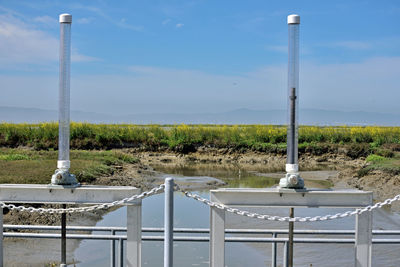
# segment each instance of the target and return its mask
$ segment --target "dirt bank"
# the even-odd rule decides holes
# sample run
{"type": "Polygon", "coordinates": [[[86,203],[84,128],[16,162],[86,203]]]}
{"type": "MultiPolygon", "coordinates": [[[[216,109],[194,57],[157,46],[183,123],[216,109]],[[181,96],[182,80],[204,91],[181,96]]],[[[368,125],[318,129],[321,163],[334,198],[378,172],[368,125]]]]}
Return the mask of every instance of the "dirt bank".
{"type": "MultiPolygon", "coordinates": [[[[165,174],[158,170],[164,170],[165,173],[175,173],[177,169],[189,166],[202,176],[217,176],[219,170],[229,174],[228,170],[233,172],[252,172],[259,176],[279,178],[283,176],[286,157],[282,155],[255,152],[237,153],[219,149],[208,149],[186,154],[170,152],[140,152],[130,149],[125,149],[124,152],[131,154],[139,159],[138,163],[122,165],[111,177],[99,177],[92,183],[102,185],[120,185],[135,186],[147,190],[163,182],[165,174]]],[[[378,170],[370,172],[361,178],[357,172],[367,164],[364,157],[353,159],[345,154],[326,153],[321,155],[302,154],[299,159],[301,170],[301,174],[305,179],[329,181],[336,188],[358,188],[364,190],[373,190],[374,198],[379,201],[396,195],[400,186],[400,176],[387,173],[378,170]]],[[[33,240],[15,239],[6,239],[5,252],[8,266],[43,266],[43,262],[52,263],[58,262],[59,246],[59,240],[50,240],[46,242],[37,242],[33,240]],[[18,255],[29,255],[31,248],[39,245],[44,252],[38,257],[28,256],[31,261],[34,257],[36,262],[32,262],[28,265],[23,265],[27,258],[18,255]]],[[[4,224],[35,224],[60,225],[60,215],[17,212],[12,211],[4,216],[4,224]]],[[[67,215],[68,225],[95,225],[109,210],[72,214],[67,215]]],[[[68,258],[72,260],[74,251],[79,246],[80,241],[75,240],[68,242],[68,258]]],[[[216,181],[201,183],[201,187],[213,188],[223,186],[223,182],[216,180],[216,181]]],[[[189,182],[186,186],[198,190],[198,184],[189,182]]],[[[395,203],[391,208],[395,211],[400,211],[400,203],[395,203]]],[[[313,183],[306,186],[313,187],[313,183]]]]}
{"type": "MultiPolygon", "coordinates": [[[[380,170],[375,170],[370,172],[366,175],[361,177],[358,172],[362,168],[368,164],[363,156],[355,159],[343,153],[338,154],[332,153],[328,153],[320,155],[314,155],[303,153],[299,158],[301,172],[306,176],[312,179],[318,179],[317,172],[307,173],[307,171],[327,170],[336,171],[336,174],[325,178],[333,184],[334,188],[357,188],[361,190],[373,191],[375,201],[381,201],[399,194],[400,182],[400,175],[396,175],[380,170]]],[[[286,155],[268,154],[258,152],[232,153],[225,149],[209,149],[187,154],[171,153],[135,152],[127,151],[134,154],[139,158],[141,163],[150,168],[160,166],[174,168],[187,165],[200,167],[204,164],[213,164],[216,166],[224,166],[228,168],[236,168],[240,170],[252,170],[256,169],[261,173],[267,174],[271,177],[275,177],[270,173],[284,172],[284,168],[286,159],[286,155]]],[[[400,210],[400,203],[394,203],[392,208],[395,210],[400,210]]]]}
{"type": "MultiPolygon", "coordinates": [[[[124,152],[131,154],[139,159],[138,163],[124,165],[110,177],[99,177],[92,183],[100,185],[124,185],[137,187],[147,190],[163,182],[163,173],[157,171],[157,166],[173,168],[188,165],[201,167],[202,164],[211,164],[220,167],[242,170],[256,170],[260,175],[283,172],[286,159],[285,155],[250,152],[241,153],[229,151],[228,149],[200,149],[196,152],[186,154],[171,152],[139,152],[133,149],[123,149],[124,152]]],[[[400,176],[386,173],[382,171],[373,171],[364,176],[359,178],[358,171],[367,164],[364,157],[353,159],[345,154],[327,153],[319,156],[303,153],[299,159],[301,171],[330,170],[337,171],[337,175],[326,177],[336,188],[356,188],[373,191],[375,200],[380,201],[397,194],[400,186],[400,176]]],[[[4,224],[44,224],[59,225],[61,217],[48,214],[43,215],[18,212],[11,211],[4,218],[4,224]]],[[[68,224],[74,224],[77,220],[82,226],[82,221],[86,221],[87,225],[91,225],[100,219],[106,211],[98,211],[94,213],[68,215],[68,224]]],[[[205,184],[206,187],[213,188],[221,186],[224,184],[214,182],[205,184]]],[[[399,210],[400,204],[396,203],[394,207],[399,210]]]]}

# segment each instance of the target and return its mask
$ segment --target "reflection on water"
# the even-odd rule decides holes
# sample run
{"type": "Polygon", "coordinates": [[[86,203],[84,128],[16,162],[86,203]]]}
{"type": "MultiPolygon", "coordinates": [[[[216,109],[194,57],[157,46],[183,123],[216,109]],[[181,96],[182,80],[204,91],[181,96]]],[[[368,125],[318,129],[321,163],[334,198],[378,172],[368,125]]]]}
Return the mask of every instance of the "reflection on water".
{"type": "MultiPolygon", "coordinates": [[[[197,184],[202,178],[205,185],[211,180],[217,178],[226,183],[225,187],[240,188],[263,188],[272,187],[278,185],[281,177],[284,177],[285,173],[270,173],[271,169],[264,166],[248,166],[244,169],[237,165],[205,164],[189,164],[185,165],[172,166],[168,165],[157,165],[151,166],[157,171],[176,176],[177,181],[185,182],[190,182],[190,177],[196,177],[197,184]]],[[[329,180],[323,179],[308,179],[304,176],[305,182],[305,186],[309,188],[331,188],[332,184],[329,180]]],[[[319,173],[324,174],[320,170],[319,173]]],[[[327,171],[327,173],[331,173],[331,171],[327,171]]]]}

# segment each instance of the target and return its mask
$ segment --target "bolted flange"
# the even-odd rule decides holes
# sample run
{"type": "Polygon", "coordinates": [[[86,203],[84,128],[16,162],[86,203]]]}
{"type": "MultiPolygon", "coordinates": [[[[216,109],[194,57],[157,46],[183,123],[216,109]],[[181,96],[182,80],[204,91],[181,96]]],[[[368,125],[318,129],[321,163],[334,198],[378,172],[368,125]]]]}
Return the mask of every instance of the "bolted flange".
{"type": "Polygon", "coordinates": [[[56,169],[55,173],[52,175],[51,184],[54,185],[63,185],[76,186],[80,186],[80,183],[77,182],[76,177],[75,175],[70,173],[68,169],[56,169]]]}
{"type": "Polygon", "coordinates": [[[300,177],[299,173],[286,173],[286,176],[280,179],[279,187],[282,188],[304,189],[304,180],[300,177]]]}

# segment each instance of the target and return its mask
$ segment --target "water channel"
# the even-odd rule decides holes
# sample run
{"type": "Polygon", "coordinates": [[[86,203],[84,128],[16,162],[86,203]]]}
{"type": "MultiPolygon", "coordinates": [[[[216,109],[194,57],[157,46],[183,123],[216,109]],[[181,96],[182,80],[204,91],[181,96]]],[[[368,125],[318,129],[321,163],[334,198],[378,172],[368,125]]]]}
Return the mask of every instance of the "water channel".
{"type": "MultiPolygon", "coordinates": [[[[165,173],[165,177],[174,177],[177,183],[211,183],[217,178],[224,180],[228,187],[269,187],[277,184],[280,174],[267,174],[259,172],[236,171],[204,168],[179,167],[169,168],[159,166],[155,168],[165,173]]],[[[295,266],[354,266],[354,255],[353,244],[296,244],[295,249],[295,266]]],[[[271,266],[271,244],[226,243],[226,266],[232,267],[251,266],[271,266]]],[[[187,198],[182,193],[175,193],[175,227],[200,228],[209,228],[209,208],[203,204],[187,198]]],[[[174,242],[174,266],[208,266],[208,243],[202,243],[174,242]]],[[[76,266],[107,266],[110,260],[109,256],[110,242],[88,241],[83,241],[75,252],[75,259],[79,262],[76,266]]],[[[163,195],[158,195],[143,200],[143,227],[163,227],[163,195]]],[[[373,266],[399,266],[400,262],[397,255],[400,251],[400,245],[375,245],[373,249],[373,266]]],[[[228,228],[254,228],[287,229],[287,223],[273,222],[267,222],[228,214],[226,220],[228,228]]],[[[143,243],[143,266],[163,266],[163,242],[148,241],[143,243]]],[[[295,223],[295,229],[343,229],[350,230],[354,229],[354,217],[323,222],[303,223],[295,223]]],[[[400,215],[386,210],[379,210],[374,213],[374,229],[400,229],[400,215]]],[[[106,215],[102,221],[98,222],[97,226],[125,226],[126,208],[121,208],[106,215]]],[[[332,185],[325,179],[311,179],[313,177],[335,175],[332,171],[307,172],[304,176],[312,177],[305,182],[307,187],[327,188],[332,185]]],[[[314,216],[345,211],[345,209],[304,208],[295,210],[296,216],[314,216]]],[[[248,208],[246,209],[263,213],[284,216],[288,216],[288,209],[280,208],[248,208]]],[[[278,249],[278,266],[282,266],[283,248],[279,244],[278,249]]],[[[208,190],[196,191],[204,197],[208,197],[208,190]]]]}
{"type": "MultiPolygon", "coordinates": [[[[174,177],[176,182],[184,185],[190,184],[195,192],[208,198],[209,194],[208,189],[203,189],[205,184],[226,183],[225,187],[242,187],[255,188],[270,187],[277,184],[282,174],[272,173],[262,169],[244,170],[237,168],[217,168],[213,166],[199,166],[174,166],[176,167],[154,166],[156,170],[163,174],[161,178],[174,177]]],[[[354,250],[352,244],[296,244],[294,248],[294,266],[354,266],[354,250]]],[[[18,248],[15,253],[27,256],[7,266],[52,266],[43,264],[51,258],[55,261],[59,258],[59,240],[32,240],[16,243],[8,242],[8,251],[13,250],[12,245],[18,248]],[[34,248],[43,249],[47,247],[47,251],[40,253],[34,248]],[[19,262],[25,262],[29,259],[30,263],[25,265],[19,262]]],[[[75,262],[75,267],[110,266],[110,241],[98,241],[86,240],[78,242],[69,240],[68,253],[67,257],[75,262]]],[[[232,267],[253,266],[271,266],[271,244],[226,243],[226,266],[232,267]]],[[[194,228],[209,228],[209,208],[203,204],[192,199],[186,197],[181,193],[175,192],[175,227],[194,228]]],[[[174,266],[208,266],[208,242],[174,242],[174,266]]],[[[143,199],[143,213],[142,217],[143,227],[163,227],[163,194],[143,199]]],[[[228,214],[226,215],[227,228],[245,228],[288,229],[288,223],[270,222],[228,214]]],[[[373,266],[400,266],[398,255],[400,251],[400,245],[373,245],[373,266]]],[[[143,241],[142,258],[143,266],[163,266],[163,243],[155,241],[143,241]]],[[[323,229],[330,230],[335,229],[354,230],[354,217],[322,222],[304,223],[295,223],[295,229],[323,229]]],[[[400,214],[382,209],[374,212],[374,229],[400,229],[400,214]]],[[[327,178],[338,173],[334,171],[310,171],[302,174],[306,181],[306,188],[328,188],[332,186],[327,178]]],[[[126,208],[122,207],[106,214],[97,222],[96,226],[126,226],[126,208]]],[[[295,216],[312,216],[330,214],[345,211],[345,209],[307,208],[295,209],[295,216]]],[[[282,216],[288,216],[288,208],[245,208],[252,211],[282,216]]],[[[283,250],[282,245],[278,245],[278,266],[282,266],[283,250]]],[[[340,238],[342,236],[323,236],[318,237],[340,238]]],[[[6,256],[12,257],[6,250],[6,256]]]]}

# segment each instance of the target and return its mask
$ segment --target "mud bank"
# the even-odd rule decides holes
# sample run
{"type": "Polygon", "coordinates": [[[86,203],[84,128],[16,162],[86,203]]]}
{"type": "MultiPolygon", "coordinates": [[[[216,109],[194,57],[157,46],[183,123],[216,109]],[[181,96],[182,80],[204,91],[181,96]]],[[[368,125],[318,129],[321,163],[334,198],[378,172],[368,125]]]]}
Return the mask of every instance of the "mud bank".
{"type": "MultiPolygon", "coordinates": [[[[236,171],[250,171],[258,175],[279,178],[283,174],[286,159],[285,155],[269,154],[258,152],[247,152],[243,153],[231,152],[225,149],[208,149],[186,154],[174,152],[141,152],[131,149],[123,149],[123,151],[140,159],[138,163],[124,165],[110,177],[99,177],[91,184],[117,186],[134,186],[146,190],[162,183],[167,171],[187,166],[192,168],[203,169],[202,176],[212,176],[221,169],[236,171]]],[[[400,176],[387,173],[378,170],[371,172],[360,178],[357,172],[367,164],[364,157],[353,159],[343,154],[326,153],[322,155],[303,154],[299,158],[300,171],[304,177],[314,180],[325,180],[331,182],[334,188],[355,188],[373,191],[375,200],[380,201],[397,194],[400,187],[400,176]],[[320,173],[314,171],[325,171],[320,173]]],[[[42,214],[18,213],[13,211],[7,213],[4,218],[4,224],[44,224],[59,225],[60,217],[49,214],[42,214]]],[[[96,211],[98,212],[68,215],[68,223],[73,223],[78,220],[81,224],[84,217],[89,225],[101,218],[105,211],[96,211]]],[[[224,182],[216,180],[199,185],[198,181],[191,183],[186,182],[185,186],[189,189],[212,188],[224,186],[224,182]]],[[[393,206],[399,209],[400,205],[397,203],[393,206]]]]}

